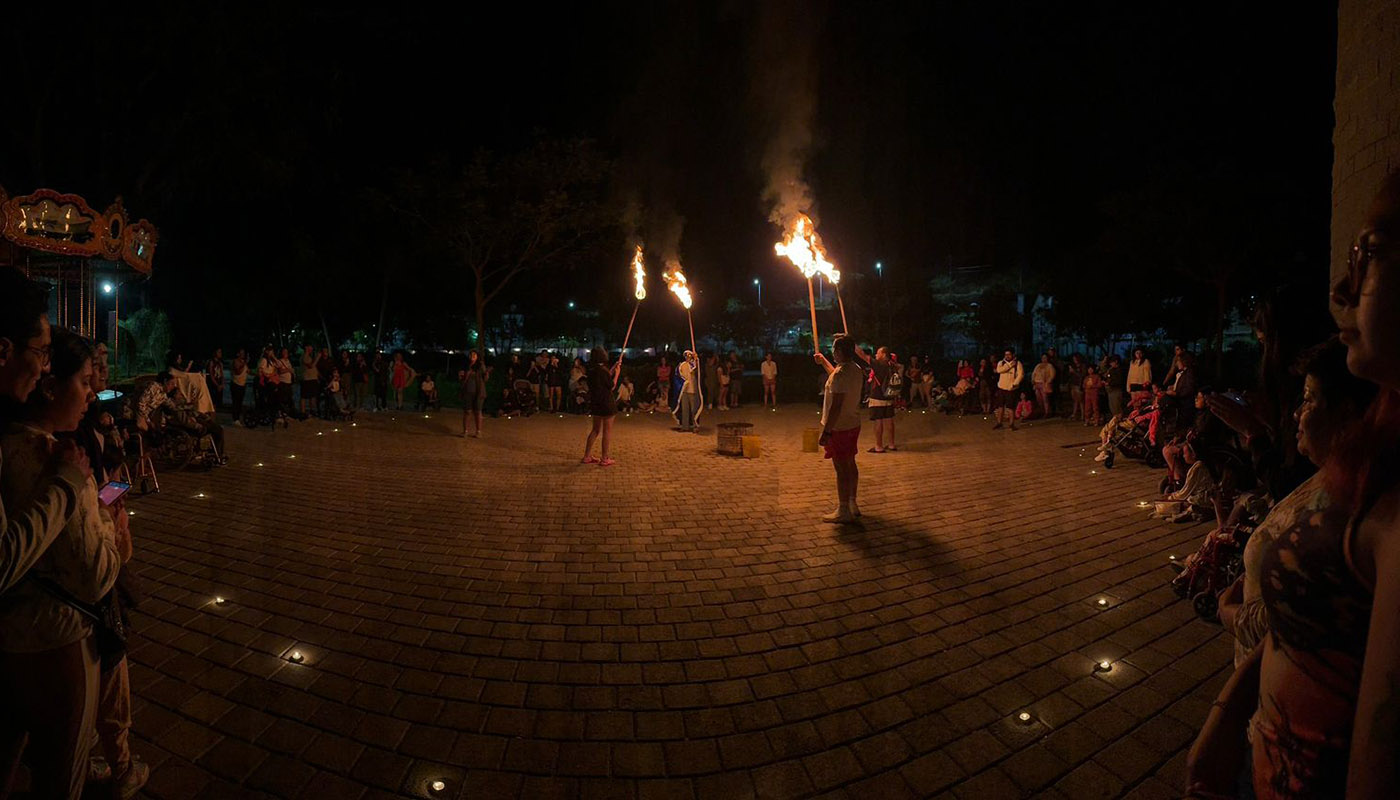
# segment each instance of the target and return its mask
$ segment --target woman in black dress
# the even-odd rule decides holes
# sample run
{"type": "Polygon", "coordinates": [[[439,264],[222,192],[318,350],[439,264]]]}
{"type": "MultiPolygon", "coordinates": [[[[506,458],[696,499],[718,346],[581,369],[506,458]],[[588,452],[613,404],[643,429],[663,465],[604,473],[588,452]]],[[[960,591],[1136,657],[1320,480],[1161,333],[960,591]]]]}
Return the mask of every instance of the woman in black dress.
{"type": "Polygon", "coordinates": [[[581,463],[586,464],[596,463],[603,467],[612,466],[616,462],[609,457],[610,437],[616,410],[613,388],[616,368],[608,366],[608,355],[603,347],[595,347],[591,352],[587,375],[591,429],[586,441],[585,453],[581,463]],[[601,460],[592,456],[592,446],[601,433],[601,460]]]}

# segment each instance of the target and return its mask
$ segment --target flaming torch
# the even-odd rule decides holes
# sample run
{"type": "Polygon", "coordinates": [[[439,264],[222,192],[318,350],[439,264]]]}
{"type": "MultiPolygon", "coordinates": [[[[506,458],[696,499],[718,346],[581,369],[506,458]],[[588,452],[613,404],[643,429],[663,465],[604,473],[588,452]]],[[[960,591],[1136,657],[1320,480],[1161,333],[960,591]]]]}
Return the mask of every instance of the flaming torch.
{"type": "Polygon", "coordinates": [[[824,275],[836,287],[838,302],[843,324],[843,332],[848,331],[843,304],[839,293],[840,271],[826,257],[826,252],[811,220],[806,214],[799,212],[794,221],[784,241],[775,244],[775,252],[791,261],[807,279],[815,349],[820,351],[815,312],[815,302],[812,285],[812,278],[819,274],[824,275]]]}
{"type": "Polygon", "coordinates": [[[641,302],[646,298],[643,247],[639,244],[636,249],[632,264],[633,277],[635,282],[635,288],[634,293],[636,300],[633,313],[627,330],[619,357],[618,366],[614,382],[614,389],[620,379],[621,373],[621,364],[624,358],[630,336],[641,302]]]}
{"type": "MultiPolygon", "coordinates": [[[[673,259],[666,264],[668,268],[662,276],[668,288],[678,299],[682,305],[686,309],[691,343],[690,351],[696,354],[696,362],[698,367],[699,359],[694,332],[693,317],[691,313],[692,299],[691,293],[685,276],[678,261],[673,259]]],[[[697,389],[699,385],[699,377],[698,373],[692,376],[692,380],[697,381],[697,389]]],[[[697,410],[695,419],[698,421],[701,411],[697,410]]],[[[700,408],[703,409],[703,395],[701,395],[700,408]]]]}

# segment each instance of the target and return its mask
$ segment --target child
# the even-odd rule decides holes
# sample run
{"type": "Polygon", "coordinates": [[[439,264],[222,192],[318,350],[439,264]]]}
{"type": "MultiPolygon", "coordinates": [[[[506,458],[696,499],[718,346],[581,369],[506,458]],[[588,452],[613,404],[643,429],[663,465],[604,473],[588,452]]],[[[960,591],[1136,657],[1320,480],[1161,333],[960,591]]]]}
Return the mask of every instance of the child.
{"type": "Polygon", "coordinates": [[[1090,364],[1087,368],[1087,374],[1083,382],[1084,422],[1085,426],[1098,426],[1102,424],[1100,413],[1100,392],[1104,384],[1096,366],[1090,364]]]}
{"type": "Polygon", "coordinates": [[[624,411],[629,412],[635,409],[636,405],[634,401],[635,391],[633,383],[630,377],[624,377],[619,386],[617,392],[617,397],[618,409],[624,411]]]}
{"type": "Polygon", "coordinates": [[[1015,408],[1015,418],[1019,421],[1025,421],[1029,419],[1033,412],[1033,408],[1031,402],[1025,392],[1021,392],[1019,401],[1015,408]]]}
{"type": "Polygon", "coordinates": [[[341,376],[338,368],[332,368],[327,388],[329,397],[334,405],[336,416],[341,417],[349,417],[348,404],[342,392],[341,376]]]}
{"type": "Polygon", "coordinates": [[[424,377],[420,384],[419,398],[418,402],[421,410],[426,410],[431,407],[438,408],[438,393],[432,373],[427,373],[424,377]]]}

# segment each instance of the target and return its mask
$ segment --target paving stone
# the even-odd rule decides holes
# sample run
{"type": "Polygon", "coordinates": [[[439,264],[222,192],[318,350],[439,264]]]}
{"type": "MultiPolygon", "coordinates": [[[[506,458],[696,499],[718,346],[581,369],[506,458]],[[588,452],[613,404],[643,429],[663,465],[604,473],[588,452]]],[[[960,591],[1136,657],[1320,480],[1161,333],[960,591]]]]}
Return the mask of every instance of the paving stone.
{"type": "Polygon", "coordinates": [[[999,457],[1002,436],[976,418],[900,415],[901,454],[861,458],[863,526],[833,529],[816,521],[830,503],[831,468],[798,446],[814,409],[795,406],[777,413],[729,412],[725,420],[753,422],[766,441],[762,459],[719,459],[708,437],[678,438],[658,416],[619,418],[611,470],[576,465],[582,419],[490,420],[483,440],[452,437],[453,414],[362,414],[353,428],[310,420],[283,431],[228,429],[231,465],[218,471],[163,474],[164,493],[132,499],[147,600],[131,655],[137,731],[158,754],[150,789],[154,797],[253,796],[347,797],[398,795],[419,763],[461,770],[473,796],[685,797],[836,796],[1098,796],[1108,787],[1147,794],[1176,780],[1183,754],[1229,667],[1230,643],[1166,590],[1162,547],[1182,553],[1206,531],[1145,521],[1134,502],[1152,492],[1160,474],[1131,462],[1090,477],[1077,448],[1085,430],[1053,420],[1019,431],[1016,460],[999,457]],[[338,515],[286,524],[284,509],[336,497],[338,515]],[[716,498],[702,521],[657,515],[697,497],[716,498]],[[655,482],[652,464],[687,462],[686,485],[655,482]],[[1091,673],[1096,657],[1120,662],[1112,674],[1091,673]],[[1021,707],[1038,716],[1030,728],[1009,722],[1021,707]],[[938,485],[938,506],[923,504],[930,478],[938,485]],[[216,592],[234,598],[230,608],[207,605],[216,592]],[[308,656],[300,666],[284,658],[294,646],[308,656]],[[1115,604],[1102,612],[1089,601],[1103,594],[1115,604]]]}

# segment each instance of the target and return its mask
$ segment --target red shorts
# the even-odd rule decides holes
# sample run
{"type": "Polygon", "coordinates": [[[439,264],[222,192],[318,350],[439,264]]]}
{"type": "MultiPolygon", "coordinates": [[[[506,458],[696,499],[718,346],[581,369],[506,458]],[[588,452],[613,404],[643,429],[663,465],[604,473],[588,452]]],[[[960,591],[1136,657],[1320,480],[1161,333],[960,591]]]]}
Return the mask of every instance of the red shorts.
{"type": "Polygon", "coordinates": [[[825,459],[854,459],[858,451],[858,439],[860,431],[860,426],[845,430],[832,432],[825,446],[825,459]]]}

